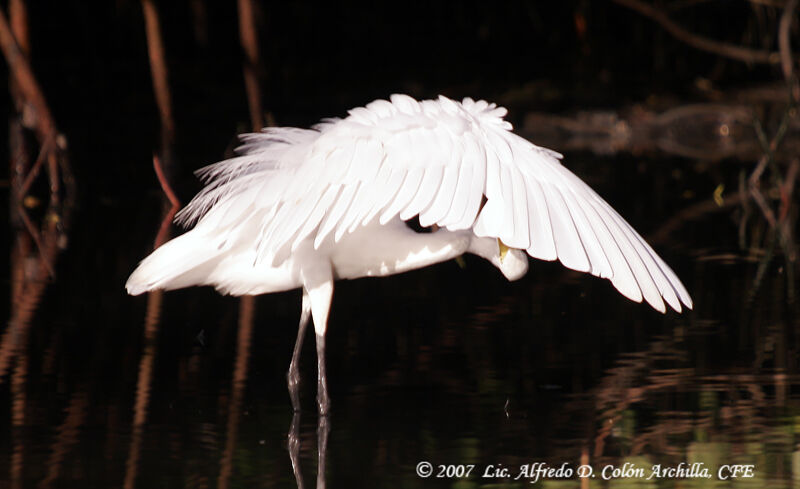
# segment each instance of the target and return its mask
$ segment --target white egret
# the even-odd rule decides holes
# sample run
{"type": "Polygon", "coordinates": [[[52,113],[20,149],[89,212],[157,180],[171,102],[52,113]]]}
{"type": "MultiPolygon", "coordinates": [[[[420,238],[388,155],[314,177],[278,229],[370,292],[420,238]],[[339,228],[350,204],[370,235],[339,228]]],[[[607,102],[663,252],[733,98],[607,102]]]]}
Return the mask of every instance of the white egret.
{"type": "Polygon", "coordinates": [[[330,409],[325,370],[325,334],[335,280],[401,273],[472,253],[487,259],[512,281],[527,273],[528,255],[543,260],[560,260],[566,267],[608,279],[626,297],[665,312],[665,303],[680,313],[682,303],[691,309],[691,297],[674,273],[637,233],[604,200],[559,162],[561,154],[536,146],[511,132],[504,108],[468,98],[459,103],[442,96],[435,100],[417,101],[401,94],[351,110],[345,119],[328,119],[311,129],[265,128],[260,134],[244,134],[239,156],[207,167],[198,172],[208,185],[178,214],[177,221],[195,228],[161,246],[141,262],[125,284],[128,292],[134,295],[157,289],[174,289],[198,285],[213,285],[220,292],[233,295],[252,295],[303,288],[302,307],[299,330],[288,374],[293,409],[298,410],[298,360],[308,317],[313,318],[318,356],[318,409],[324,415],[330,409]],[[417,216],[422,227],[438,226],[434,233],[417,233],[403,222],[417,216]]]}

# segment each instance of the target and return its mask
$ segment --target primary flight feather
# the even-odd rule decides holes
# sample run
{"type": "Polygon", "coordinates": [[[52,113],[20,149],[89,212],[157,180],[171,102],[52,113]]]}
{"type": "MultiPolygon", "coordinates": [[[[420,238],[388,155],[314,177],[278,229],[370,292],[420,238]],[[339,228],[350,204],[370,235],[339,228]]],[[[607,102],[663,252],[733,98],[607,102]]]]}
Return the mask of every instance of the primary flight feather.
{"type": "MultiPolygon", "coordinates": [[[[193,229],[156,250],[139,265],[125,286],[132,295],[155,289],[172,289],[196,285],[212,285],[224,293],[238,295],[267,293],[303,287],[303,311],[298,338],[299,345],[310,314],[314,319],[320,365],[319,408],[324,413],[329,408],[324,376],[324,338],[334,279],[389,275],[425,266],[470,252],[488,259],[513,281],[528,270],[524,252],[535,258],[560,261],[569,268],[606,278],[626,297],[664,312],[667,304],[680,313],[682,304],[692,308],[691,297],[674,273],[652,249],[603,199],[560,163],[560,154],[533,144],[511,132],[504,108],[467,98],[460,103],[441,96],[436,100],[417,101],[405,95],[393,95],[389,101],[380,100],[350,111],[347,118],[326,120],[311,129],[271,128],[243,136],[240,156],[199,170],[207,185],[176,218],[182,224],[196,223],[193,229]],[[402,222],[417,216],[422,227],[437,226],[437,232],[416,233],[402,222]]],[[[289,374],[293,405],[297,410],[297,355],[296,348],[289,374]]]]}

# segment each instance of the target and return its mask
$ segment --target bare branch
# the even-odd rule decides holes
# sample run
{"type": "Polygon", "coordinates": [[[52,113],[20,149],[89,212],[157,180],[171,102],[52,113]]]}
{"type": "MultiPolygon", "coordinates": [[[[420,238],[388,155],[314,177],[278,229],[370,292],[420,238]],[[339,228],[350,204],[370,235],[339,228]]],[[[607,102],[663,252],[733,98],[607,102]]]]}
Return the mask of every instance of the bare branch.
{"type": "Polygon", "coordinates": [[[697,49],[733,59],[749,63],[776,64],[780,63],[780,53],[752,49],[721,42],[694,34],[683,28],[661,11],[638,0],[612,0],[617,4],[627,7],[651,19],[660,25],[677,39],[697,49]]]}

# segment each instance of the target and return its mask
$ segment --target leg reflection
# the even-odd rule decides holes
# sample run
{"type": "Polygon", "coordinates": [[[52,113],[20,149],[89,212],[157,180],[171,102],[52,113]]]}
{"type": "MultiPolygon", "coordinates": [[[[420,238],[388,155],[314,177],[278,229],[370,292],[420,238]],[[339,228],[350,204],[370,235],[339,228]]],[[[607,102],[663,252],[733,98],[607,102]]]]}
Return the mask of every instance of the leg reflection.
{"type": "Polygon", "coordinates": [[[288,449],[293,471],[296,481],[298,489],[304,489],[304,485],[299,463],[299,454],[300,440],[299,435],[300,419],[300,415],[299,411],[295,410],[290,427],[290,430],[288,436],[288,449]]]}
{"type": "MultiPolygon", "coordinates": [[[[293,416],[288,435],[288,445],[287,447],[298,489],[304,489],[304,483],[300,463],[300,412],[295,412],[293,416]]],[[[327,445],[330,429],[330,420],[329,416],[318,416],[317,435],[318,457],[316,489],[325,489],[327,445]]]]}
{"type": "Polygon", "coordinates": [[[330,417],[326,415],[324,416],[318,416],[317,439],[318,437],[318,460],[317,483],[317,489],[325,489],[326,460],[328,437],[330,430],[330,417]]]}

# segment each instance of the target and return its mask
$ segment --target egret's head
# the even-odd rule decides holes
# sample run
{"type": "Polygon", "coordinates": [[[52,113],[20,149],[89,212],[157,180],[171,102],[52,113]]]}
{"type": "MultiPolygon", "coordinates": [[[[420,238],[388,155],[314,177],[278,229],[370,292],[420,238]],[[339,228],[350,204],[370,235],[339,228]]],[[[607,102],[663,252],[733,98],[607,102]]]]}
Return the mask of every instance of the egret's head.
{"type": "Polygon", "coordinates": [[[500,270],[509,281],[517,280],[525,275],[528,269],[528,256],[525,251],[517,249],[508,248],[501,244],[499,254],[496,262],[492,260],[493,262],[500,270]]]}
{"type": "Polygon", "coordinates": [[[528,269],[528,258],[526,253],[521,250],[507,247],[502,241],[497,238],[472,236],[468,250],[468,252],[480,256],[489,261],[501,271],[508,280],[513,281],[518,279],[525,275],[528,269]]]}

